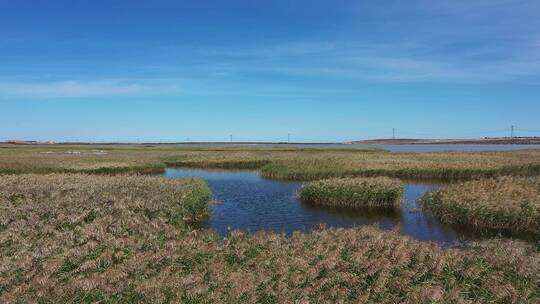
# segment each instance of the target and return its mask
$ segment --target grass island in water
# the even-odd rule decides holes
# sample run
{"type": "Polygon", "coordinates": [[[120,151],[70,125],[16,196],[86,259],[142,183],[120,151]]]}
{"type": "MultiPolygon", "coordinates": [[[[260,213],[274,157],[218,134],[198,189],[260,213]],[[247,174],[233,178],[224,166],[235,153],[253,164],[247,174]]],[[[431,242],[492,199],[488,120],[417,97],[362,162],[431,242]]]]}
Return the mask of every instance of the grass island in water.
{"type": "Polygon", "coordinates": [[[424,207],[435,214],[444,222],[475,227],[479,229],[493,229],[529,233],[540,236],[540,177],[501,177],[493,179],[484,179],[451,185],[427,195],[423,198],[424,207]]]}
{"type": "Polygon", "coordinates": [[[394,208],[399,206],[403,195],[403,183],[398,180],[385,177],[376,177],[374,178],[337,178],[320,180],[307,183],[299,190],[299,198],[305,202],[314,204],[341,207],[367,208],[374,209],[394,208]]]}

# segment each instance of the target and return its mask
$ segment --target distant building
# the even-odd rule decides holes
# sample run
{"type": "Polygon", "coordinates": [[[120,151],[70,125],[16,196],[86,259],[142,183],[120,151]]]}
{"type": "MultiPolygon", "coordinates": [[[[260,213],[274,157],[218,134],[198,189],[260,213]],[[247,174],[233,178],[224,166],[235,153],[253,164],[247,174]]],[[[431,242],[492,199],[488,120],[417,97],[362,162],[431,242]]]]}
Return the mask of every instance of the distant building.
{"type": "Polygon", "coordinates": [[[52,141],[41,141],[23,140],[19,140],[13,139],[15,140],[9,140],[5,143],[10,144],[28,145],[37,144],[54,144],[54,142],[52,141]]]}
{"type": "Polygon", "coordinates": [[[35,141],[18,140],[8,140],[7,143],[10,144],[34,144],[37,142],[35,141]]]}

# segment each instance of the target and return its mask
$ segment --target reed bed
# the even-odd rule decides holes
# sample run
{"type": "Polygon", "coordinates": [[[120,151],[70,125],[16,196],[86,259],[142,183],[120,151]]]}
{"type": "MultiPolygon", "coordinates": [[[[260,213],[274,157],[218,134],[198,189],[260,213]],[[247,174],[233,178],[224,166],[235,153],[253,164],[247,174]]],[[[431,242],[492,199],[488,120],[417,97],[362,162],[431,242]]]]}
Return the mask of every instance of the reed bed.
{"type": "Polygon", "coordinates": [[[165,162],[166,165],[172,167],[202,168],[219,169],[258,169],[270,163],[270,160],[259,160],[257,159],[251,160],[233,160],[211,161],[169,161],[165,162]]]}
{"type": "MultiPolygon", "coordinates": [[[[467,178],[480,174],[537,175],[540,162],[540,152],[534,150],[498,153],[450,153],[398,154],[375,151],[207,149],[186,149],[149,147],[53,146],[25,147],[0,146],[0,184],[0,303],[120,303],[147,302],[171,303],[365,303],[540,303],[540,249],[533,244],[515,240],[494,239],[473,244],[463,248],[443,249],[432,243],[417,241],[396,232],[383,231],[373,227],[345,229],[322,229],[290,236],[271,233],[248,234],[235,231],[222,240],[212,231],[196,230],[193,222],[202,219],[208,211],[209,191],[205,183],[198,179],[170,180],[149,176],[72,174],[78,172],[116,174],[160,171],[168,164],[229,168],[250,166],[273,178],[313,179],[361,175],[389,175],[406,172],[416,176],[449,174],[467,178]],[[70,172],[61,174],[45,174],[50,172],[70,172]],[[40,173],[14,175],[27,172],[40,173]]],[[[493,189],[523,179],[507,177],[507,182],[497,182],[493,189]]],[[[532,216],[522,211],[525,222],[532,223],[532,216]]],[[[533,184],[522,182],[528,190],[533,184]]]]}
{"type": "Polygon", "coordinates": [[[385,177],[377,177],[375,178],[335,178],[316,181],[305,184],[299,191],[299,196],[302,201],[313,204],[340,207],[347,207],[377,209],[385,209],[399,207],[403,194],[403,183],[398,180],[385,177]]]}
{"type": "Polygon", "coordinates": [[[493,229],[536,234],[540,236],[540,177],[510,177],[506,176],[493,179],[484,179],[451,185],[438,191],[428,194],[423,200],[425,208],[435,214],[444,222],[471,226],[481,229],[493,229]]]}
{"type": "Polygon", "coordinates": [[[247,169],[258,169],[265,178],[306,181],[337,177],[365,177],[382,176],[419,179],[462,180],[508,175],[519,176],[533,176],[540,175],[540,150],[529,150],[506,152],[490,152],[462,153],[452,152],[430,153],[391,153],[373,149],[366,150],[342,149],[263,149],[229,148],[216,149],[204,148],[149,147],[133,146],[66,146],[62,145],[40,146],[18,146],[0,145],[0,174],[38,173],[42,174],[54,172],[65,173],[104,173],[108,174],[127,173],[163,173],[165,166],[178,166],[204,168],[247,169]]]}
{"type": "Polygon", "coordinates": [[[163,173],[166,165],[159,159],[171,151],[161,149],[124,146],[113,147],[105,146],[66,146],[62,145],[38,146],[0,146],[0,174],[15,174],[34,173],[38,174],[59,173],[117,174],[150,174],[163,173]]]}
{"type": "MultiPolygon", "coordinates": [[[[512,159],[506,159],[511,165],[504,164],[502,159],[500,165],[492,165],[483,162],[482,157],[477,156],[469,159],[468,155],[456,156],[447,163],[443,162],[444,157],[431,163],[432,167],[428,167],[428,163],[409,162],[419,156],[411,155],[409,160],[397,155],[398,160],[384,159],[381,164],[379,159],[371,159],[359,164],[344,162],[340,160],[327,162],[321,161],[307,161],[273,162],[266,165],[260,169],[260,175],[270,179],[287,180],[298,180],[307,181],[337,177],[372,177],[383,176],[406,179],[436,180],[449,182],[510,175],[515,176],[535,176],[540,175],[540,164],[533,163],[521,164],[517,163],[512,165],[512,159]]],[[[537,161],[532,157],[529,161],[537,161]]],[[[484,160],[489,160],[487,154],[484,160]]]]}
{"type": "Polygon", "coordinates": [[[209,195],[207,186],[198,179],[170,180],[145,176],[110,176],[70,174],[2,176],[0,182],[0,303],[96,303],[172,302],[189,303],[349,303],[368,302],[391,303],[537,303],[540,299],[540,253],[532,244],[509,240],[490,240],[466,248],[445,250],[432,243],[420,242],[393,232],[383,231],[373,227],[346,229],[322,229],[307,233],[296,233],[291,236],[269,233],[250,234],[234,232],[222,240],[212,231],[195,230],[188,222],[204,214],[209,195]]]}

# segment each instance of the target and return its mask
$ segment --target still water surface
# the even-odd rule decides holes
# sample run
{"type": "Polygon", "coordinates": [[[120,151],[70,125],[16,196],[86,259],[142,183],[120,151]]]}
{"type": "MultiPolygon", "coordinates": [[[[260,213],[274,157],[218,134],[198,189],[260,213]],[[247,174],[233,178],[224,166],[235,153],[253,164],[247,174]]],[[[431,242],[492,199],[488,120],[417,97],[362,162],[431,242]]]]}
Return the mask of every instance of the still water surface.
{"type": "Polygon", "coordinates": [[[454,152],[485,152],[508,151],[530,149],[540,149],[540,145],[536,144],[402,144],[398,145],[394,144],[350,144],[332,143],[310,144],[298,144],[294,143],[288,144],[254,143],[255,144],[215,143],[204,143],[196,144],[185,143],[172,145],[177,147],[208,148],[218,148],[237,147],[266,149],[273,148],[307,148],[330,149],[354,149],[377,148],[383,149],[391,152],[418,153],[441,152],[451,151],[454,152]]]}
{"type": "Polygon", "coordinates": [[[433,183],[418,183],[414,182],[406,183],[404,201],[400,210],[392,211],[373,211],[344,209],[316,206],[303,203],[297,199],[296,192],[301,186],[302,182],[278,181],[265,179],[259,176],[256,171],[234,171],[169,168],[164,175],[170,178],[199,177],[207,181],[212,191],[215,201],[209,218],[201,224],[203,228],[210,228],[222,235],[236,229],[253,232],[261,230],[290,233],[299,230],[305,231],[318,227],[321,223],[333,227],[350,227],[375,224],[384,229],[399,229],[402,233],[420,240],[430,240],[447,245],[457,244],[472,237],[471,232],[461,231],[441,223],[435,218],[422,212],[417,201],[425,193],[439,186],[433,183]]]}

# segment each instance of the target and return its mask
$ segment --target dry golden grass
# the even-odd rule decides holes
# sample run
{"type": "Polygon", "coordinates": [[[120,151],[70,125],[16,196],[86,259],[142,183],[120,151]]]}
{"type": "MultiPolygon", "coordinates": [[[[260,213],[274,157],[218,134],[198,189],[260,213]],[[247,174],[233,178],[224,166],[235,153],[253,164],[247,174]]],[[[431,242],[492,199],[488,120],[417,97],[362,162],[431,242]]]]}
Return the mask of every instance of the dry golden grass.
{"type": "Polygon", "coordinates": [[[299,191],[299,196],[302,201],[313,204],[342,207],[367,208],[393,208],[399,206],[403,193],[403,183],[398,180],[385,177],[375,177],[371,178],[337,178],[327,179],[306,183],[299,191]]]}
{"type": "Polygon", "coordinates": [[[468,153],[462,152],[418,153],[353,153],[349,152],[337,153],[328,152],[315,154],[300,154],[296,157],[287,159],[283,158],[274,160],[267,165],[261,168],[261,175],[270,178],[294,180],[314,180],[323,178],[361,176],[387,176],[391,177],[453,180],[468,179],[485,176],[508,175],[540,175],[540,150],[528,150],[530,151],[468,153]]]}
{"type": "Polygon", "coordinates": [[[330,303],[338,302],[423,303],[538,303],[540,295],[540,252],[531,245],[523,242],[494,240],[465,249],[444,250],[433,244],[416,241],[393,232],[386,232],[370,227],[351,229],[327,229],[306,233],[297,233],[290,237],[269,233],[252,235],[236,232],[221,240],[213,232],[193,230],[183,221],[193,215],[192,205],[205,204],[208,198],[207,186],[198,180],[165,180],[155,177],[67,175],[22,175],[18,176],[3,176],[0,180],[0,303],[48,302],[65,303],[169,302],[192,303],[330,303]]]}
{"type": "Polygon", "coordinates": [[[503,171],[507,169],[510,173],[520,168],[527,172],[530,168],[536,174],[540,174],[540,150],[529,150],[506,152],[451,152],[429,153],[392,153],[374,150],[302,149],[291,149],[285,150],[273,149],[230,150],[195,150],[189,151],[179,150],[177,155],[166,158],[166,162],[172,165],[199,167],[220,167],[243,168],[243,163],[248,167],[259,167],[263,176],[271,178],[296,179],[318,179],[326,177],[334,177],[360,175],[387,175],[408,177],[409,175],[422,174],[428,177],[449,176],[455,175],[458,179],[460,174],[467,176],[474,174],[490,174],[489,170],[498,170],[503,171]]]}
{"type": "Polygon", "coordinates": [[[240,148],[204,149],[160,147],[110,146],[5,146],[0,146],[0,173],[85,172],[83,173],[163,172],[165,166],[184,166],[210,168],[258,168],[263,176],[276,179],[311,180],[334,177],[371,176],[382,176],[455,180],[498,175],[540,175],[540,150],[515,151],[511,152],[443,153],[391,153],[374,150],[332,149],[244,149],[240,148]],[[79,154],[66,153],[71,151],[79,154]]]}
{"type": "Polygon", "coordinates": [[[516,232],[524,232],[540,235],[540,177],[500,177],[495,179],[485,179],[452,185],[430,194],[424,198],[424,206],[433,212],[444,222],[466,225],[471,225],[478,228],[484,228],[510,230],[516,232]]]}
{"type": "Polygon", "coordinates": [[[159,161],[160,157],[167,154],[167,150],[163,150],[151,148],[140,148],[128,146],[67,146],[61,145],[39,146],[0,146],[0,173],[14,174],[23,173],[73,173],[77,172],[82,173],[158,173],[164,171],[164,164],[159,161]]]}
{"type": "Polygon", "coordinates": [[[83,267],[105,269],[128,256],[133,248],[146,248],[150,250],[158,248],[166,234],[188,229],[186,223],[206,215],[210,193],[205,183],[198,179],[178,180],[167,180],[158,177],[126,176],[54,175],[21,175],[3,176],[0,180],[0,298],[13,301],[18,298],[4,297],[11,292],[16,292],[22,283],[43,293],[40,297],[45,296],[48,291],[39,287],[50,285],[49,279],[62,278],[63,272],[73,263],[81,263],[83,267]],[[111,260],[97,259],[103,254],[111,260]]]}

